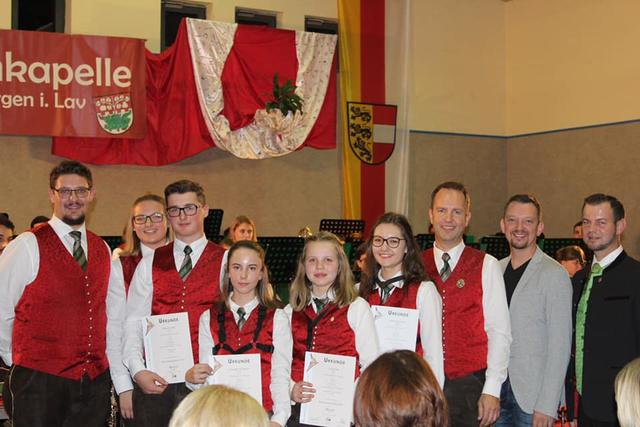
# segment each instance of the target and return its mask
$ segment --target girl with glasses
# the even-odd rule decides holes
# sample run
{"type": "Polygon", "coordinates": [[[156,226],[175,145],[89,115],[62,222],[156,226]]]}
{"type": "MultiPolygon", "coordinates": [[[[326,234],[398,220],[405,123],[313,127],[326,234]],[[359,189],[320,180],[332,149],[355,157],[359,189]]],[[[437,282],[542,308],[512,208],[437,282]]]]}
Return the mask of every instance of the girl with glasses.
{"type": "Polygon", "coordinates": [[[442,301],[434,284],[426,275],[418,246],[413,237],[412,229],[406,217],[400,214],[390,212],[382,215],[375,224],[368,239],[365,264],[361,274],[361,281],[359,285],[359,293],[375,310],[375,306],[389,306],[417,310],[419,319],[415,351],[427,361],[437,378],[441,387],[444,383],[444,376],[442,342],[442,301]]]}
{"type": "Polygon", "coordinates": [[[292,341],[289,321],[269,282],[267,267],[264,262],[265,257],[264,250],[255,242],[245,240],[234,243],[229,250],[221,301],[201,315],[199,323],[199,362],[186,373],[186,385],[193,390],[201,387],[213,372],[209,362],[209,355],[250,354],[259,354],[261,360],[262,404],[265,410],[271,414],[271,425],[284,427],[290,413],[289,392],[289,382],[291,367],[292,341]]]}

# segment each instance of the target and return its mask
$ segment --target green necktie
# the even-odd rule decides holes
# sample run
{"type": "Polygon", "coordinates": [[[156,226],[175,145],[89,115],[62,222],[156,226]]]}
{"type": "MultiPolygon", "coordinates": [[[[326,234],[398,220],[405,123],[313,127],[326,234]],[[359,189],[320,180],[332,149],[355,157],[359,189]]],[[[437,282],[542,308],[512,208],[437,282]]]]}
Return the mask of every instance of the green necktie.
{"type": "Polygon", "coordinates": [[[179,271],[179,274],[182,280],[184,281],[192,269],[192,261],[190,255],[192,253],[192,249],[191,247],[187,245],[184,249],[185,257],[179,271]]]}
{"type": "Polygon", "coordinates": [[[583,366],[584,334],[588,303],[594,279],[602,275],[603,269],[597,262],[592,267],[587,284],[579,301],[576,316],[576,338],[575,361],[576,385],[579,394],[582,395],[583,366]]]}
{"type": "Polygon", "coordinates": [[[237,313],[239,317],[237,324],[239,330],[242,330],[243,327],[246,322],[246,317],[245,319],[246,313],[246,312],[244,308],[243,307],[240,307],[237,309],[237,313]]]}
{"type": "Polygon", "coordinates": [[[75,260],[79,265],[83,271],[86,271],[87,265],[87,261],[86,256],[81,244],[81,231],[72,231],[69,233],[74,240],[73,249],[73,256],[75,260]]]}
{"type": "Polygon", "coordinates": [[[317,309],[317,313],[320,313],[324,307],[328,304],[329,300],[328,296],[324,298],[313,298],[314,301],[317,309]]]}

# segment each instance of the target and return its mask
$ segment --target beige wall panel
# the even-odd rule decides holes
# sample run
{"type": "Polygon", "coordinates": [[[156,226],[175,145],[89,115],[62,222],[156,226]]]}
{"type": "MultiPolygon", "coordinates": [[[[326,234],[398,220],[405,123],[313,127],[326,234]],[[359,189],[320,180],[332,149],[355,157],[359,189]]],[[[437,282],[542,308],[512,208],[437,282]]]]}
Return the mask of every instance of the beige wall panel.
{"type": "MultiPolygon", "coordinates": [[[[186,178],[200,182],[204,187],[211,206],[225,209],[223,224],[228,224],[236,215],[245,214],[255,218],[260,235],[295,235],[302,226],[309,225],[316,231],[321,218],[341,218],[341,191],[338,150],[305,149],[285,157],[259,161],[239,160],[219,150],[209,150],[177,164],[156,168],[132,166],[91,166],[98,195],[90,220],[90,227],[101,235],[119,235],[126,221],[130,205],[137,196],[149,191],[161,194],[165,185],[175,180],[186,178]]],[[[42,138],[0,137],[0,212],[8,211],[19,230],[24,230],[35,215],[44,214],[48,216],[51,211],[47,198],[48,176],[51,168],[62,159],[50,155],[50,139],[42,138]]]]}
{"type": "Polygon", "coordinates": [[[636,54],[640,31],[637,19],[640,14],[640,3],[636,0],[621,0],[613,2],[597,0],[538,0],[534,1],[515,1],[506,3],[507,17],[506,53],[507,63],[507,134],[511,135],[622,121],[640,118],[637,99],[640,95],[640,56],[636,54]]]}
{"type": "Polygon", "coordinates": [[[506,198],[506,142],[499,138],[491,138],[439,135],[412,133],[411,148],[410,217],[415,233],[426,233],[428,225],[428,212],[431,191],[440,183],[451,180],[463,182],[471,192],[472,206],[472,217],[468,233],[478,238],[484,235],[493,234],[498,230],[502,206],[506,198]]]}
{"type": "Polygon", "coordinates": [[[12,0],[0,0],[0,29],[11,29],[12,12],[11,3],[12,0]]]}
{"type": "Polygon", "coordinates": [[[545,222],[545,234],[549,237],[563,237],[570,236],[573,224],[581,218],[581,202],[587,195],[598,192],[613,194],[625,205],[628,227],[623,240],[626,249],[635,256],[640,256],[640,199],[637,192],[640,187],[640,151],[637,144],[640,139],[640,123],[599,127],[511,139],[507,146],[507,159],[508,167],[507,182],[508,194],[530,192],[539,197],[543,206],[545,222]]]}
{"type": "Polygon", "coordinates": [[[495,135],[504,135],[506,93],[505,88],[506,59],[505,50],[505,22],[504,3],[500,1],[452,0],[414,0],[412,4],[412,70],[411,75],[413,88],[411,102],[410,129],[417,130],[495,135]]]}

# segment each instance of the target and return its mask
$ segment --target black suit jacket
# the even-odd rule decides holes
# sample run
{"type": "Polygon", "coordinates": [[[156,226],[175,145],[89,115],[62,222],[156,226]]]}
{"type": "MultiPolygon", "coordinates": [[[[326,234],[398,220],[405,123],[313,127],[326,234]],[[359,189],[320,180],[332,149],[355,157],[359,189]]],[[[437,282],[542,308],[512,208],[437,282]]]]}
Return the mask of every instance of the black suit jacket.
{"type": "MultiPolygon", "coordinates": [[[[583,393],[581,397],[581,404],[584,412],[591,418],[606,422],[617,422],[614,389],[614,381],[617,374],[628,362],[640,355],[640,262],[630,257],[623,251],[604,271],[602,276],[593,283],[588,303],[584,342],[583,377],[583,393]]],[[[574,326],[577,306],[588,279],[590,266],[575,274],[573,281],[574,291],[573,310],[574,326]]],[[[572,359],[569,375],[574,376],[574,364],[572,359]]]]}

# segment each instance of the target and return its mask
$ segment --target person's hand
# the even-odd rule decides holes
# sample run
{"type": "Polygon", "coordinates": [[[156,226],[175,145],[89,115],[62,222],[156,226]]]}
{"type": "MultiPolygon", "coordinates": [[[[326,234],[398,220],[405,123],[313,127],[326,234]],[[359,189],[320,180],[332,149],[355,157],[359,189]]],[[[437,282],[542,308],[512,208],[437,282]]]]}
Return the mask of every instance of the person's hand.
{"type": "Polygon", "coordinates": [[[141,370],[134,376],[134,380],[145,394],[162,394],[169,384],[162,377],[155,373],[151,371],[147,370],[141,370]]]}
{"type": "Polygon", "coordinates": [[[481,427],[489,426],[493,424],[498,419],[500,412],[500,403],[499,399],[493,396],[482,393],[478,402],[478,420],[481,427]]]}
{"type": "Polygon", "coordinates": [[[134,415],[133,412],[133,407],[132,398],[133,390],[128,390],[119,394],[119,399],[120,413],[123,419],[132,419],[134,415]]]}
{"type": "Polygon", "coordinates": [[[270,421],[269,426],[270,427],[284,427],[279,424],[279,423],[272,421],[270,421]]]}
{"type": "Polygon", "coordinates": [[[213,375],[213,369],[207,364],[196,364],[186,372],[185,377],[186,381],[192,384],[203,384],[208,376],[213,375]]]}
{"type": "Polygon", "coordinates": [[[553,427],[555,421],[553,417],[547,415],[536,411],[535,410],[533,414],[532,425],[534,427],[553,427]]]}
{"type": "Polygon", "coordinates": [[[316,391],[311,383],[301,381],[295,383],[292,389],[291,394],[291,399],[298,403],[306,403],[310,402],[313,398],[316,391]]]}

